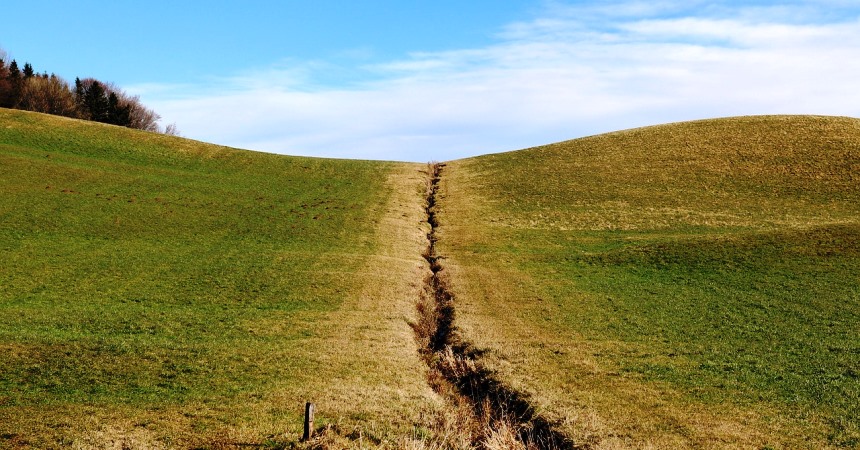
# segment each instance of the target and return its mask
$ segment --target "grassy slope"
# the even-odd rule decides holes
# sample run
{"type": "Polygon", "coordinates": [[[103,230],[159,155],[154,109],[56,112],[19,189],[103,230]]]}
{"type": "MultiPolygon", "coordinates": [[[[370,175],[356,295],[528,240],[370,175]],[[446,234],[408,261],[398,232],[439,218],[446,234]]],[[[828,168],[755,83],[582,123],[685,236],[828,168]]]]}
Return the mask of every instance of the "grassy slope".
{"type": "Polygon", "coordinates": [[[598,136],[526,150],[451,162],[443,175],[439,247],[459,295],[457,325],[480,347],[490,349],[487,359],[514,386],[531,394],[545,415],[564,422],[564,428],[579,440],[604,448],[653,446],[678,448],[774,446],[791,448],[860,445],[860,234],[860,120],[822,117],[750,117],[665,125],[598,136]]]}
{"type": "Polygon", "coordinates": [[[406,319],[412,315],[418,287],[410,284],[422,268],[421,177],[415,165],[286,157],[229,149],[187,140],[18,111],[0,110],[0,415],[0,445],[100,445],[112,441],[139,447],[214,445],[218,442],[287,442],[299,436],[305,398],[317,401],[317,425],[334,423],[343,434],[359,428],[370,439],[399,439],[410,434],[422,411],[437,407],[425,382],[406,319]]]}

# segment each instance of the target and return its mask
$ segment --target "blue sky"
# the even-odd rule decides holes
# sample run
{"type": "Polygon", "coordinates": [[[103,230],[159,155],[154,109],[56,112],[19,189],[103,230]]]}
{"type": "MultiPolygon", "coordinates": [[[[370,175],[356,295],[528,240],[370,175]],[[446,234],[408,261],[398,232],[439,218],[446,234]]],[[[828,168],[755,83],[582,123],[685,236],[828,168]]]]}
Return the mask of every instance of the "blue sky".
{"type": "Polygon", "coordinates": [[[768,2],[628,0],[605,2],[567,1],[342,1],[300,1],[12,2],[4,7],[0,46],[17,59],[69,79],[90,76],[117,83],[162,115],[164,124],[175,123],[185,137],[238,147],[287,154],[414,161],[443,160],[528,147],[602,132],[674,121],[745,114],[816,114],[860,116],[860,3],[840,0],[768,2]]]}

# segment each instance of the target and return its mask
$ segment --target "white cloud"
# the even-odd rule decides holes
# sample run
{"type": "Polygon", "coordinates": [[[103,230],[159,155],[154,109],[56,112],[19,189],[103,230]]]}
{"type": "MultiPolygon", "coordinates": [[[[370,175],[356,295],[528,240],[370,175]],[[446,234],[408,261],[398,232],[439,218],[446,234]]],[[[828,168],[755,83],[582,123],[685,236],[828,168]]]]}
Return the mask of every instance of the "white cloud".
{"type": "MultiPolygon", "coordinates": [[[[541,18],[505,26],[492,46],[443,52],[416,52],[403,59],[364,67],[340,67],[324,62],[284,63],[271,68],[247,72],[194,89],[141,86],[134,91],[188,137],[244,148],[290,154],[421,161],[441,160],[514,149],[618,129],[674,121],[730,115],[782,113],[860,115],[860,92],[855,88],[860,69],[860,23],[856,14],[838,22],[816,21],[800,22],[787,6],[770,16],[767,8],[705,10],[708,15],[682,8],[678,2],[629,2],[589,8],[571,7],[558,2],[550,4],[541,18]],[[332,87],[319,80],[328,72],[354,73],[359,81],[332,87]]],[[[794,7],[809,10],[809,4],[800,2],[794,7]]]]}

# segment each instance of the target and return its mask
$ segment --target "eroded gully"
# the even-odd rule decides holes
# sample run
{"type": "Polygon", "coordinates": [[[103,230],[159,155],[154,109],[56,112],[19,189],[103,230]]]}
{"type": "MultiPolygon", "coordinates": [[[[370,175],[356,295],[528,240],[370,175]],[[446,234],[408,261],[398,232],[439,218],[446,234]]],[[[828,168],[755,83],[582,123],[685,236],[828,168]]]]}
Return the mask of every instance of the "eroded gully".
{"type": "Polygon", "coordinates": [[[526,396],[509,388],[480,363],[480,352],[464,340],[454,325],[455,299],[442,263],[444,257],[438,254],[436,246],[439,223],[437,208],[439,184],[445,165],[441,163],[429,163],[428,167],[425,205],[427,222],[430,228],[427,238],[428,243],[423,255],[430,267],[430,273],[425,276],[423,293],[417,304],[419,320],[414,327],[422,356],[428,367],[428,382],[434,390],[445,398],[452,417],[445,421],[460,434],[460,443],[464,440],[472,447],[481,449],[516,448],[533,450],[581,448],[555,429],[554,425],[538,415],[526,396]]]}

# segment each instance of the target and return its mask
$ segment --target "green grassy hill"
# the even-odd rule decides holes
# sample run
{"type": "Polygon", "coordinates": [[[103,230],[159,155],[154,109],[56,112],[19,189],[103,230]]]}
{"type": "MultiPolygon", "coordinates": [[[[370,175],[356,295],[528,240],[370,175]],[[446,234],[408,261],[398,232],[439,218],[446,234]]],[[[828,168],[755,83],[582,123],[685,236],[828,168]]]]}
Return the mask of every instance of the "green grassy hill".
{"type": "Polygon", "coordinates": [[[137,448],[208,446],[239,443],[285,445],[300,437],[305,400],[317,402],[317,426],[334,425],[341,436],[356,431],[377,442],[398,442],[410,436],[422,414],[439,406],[426,384],[407,319],[413,316],[417,287],[409,284],[422,268],[422,177],[413,164],[286,157],[231,149],[161,135],[0,108],[0,369],[0,447],[99,447],[110,441],[137,448]]]}
{"type": "MultiPolygon", "coordinates": [[[[428,277],[427,170],[416,164],[289,157],[237,150],[162,135],[0,108],[0,448],[346,448],[470,448],[458,434],[457,408],[432,391],[412,328],[428,277]],[[304,401],[317,403],[317,424],[325,440],[298,445],[304,401]]],[[[629,130],[525,150],[449,162],[443,167],[433,202],[435,249],[431,255],[455,299],[454,326],[507,388],[525,394],[538,413],[584,448],[853,448],[860,441],[860,120],[828,117],[778,116],[709,120],[629,130]]]]}
{"type": "Polygon", "coordinates": [[[665,125],[613,133],[524,150],[451,162],[443,171],[439,204],[438,248],[457,294],[457,326],[477,347],[489,350],[484,359],[512,386],[531,395],[534,404],[578,442],[604,448],[807,448],[860,447],[860,119],[780,116],[734,118],[665,125]]]}

